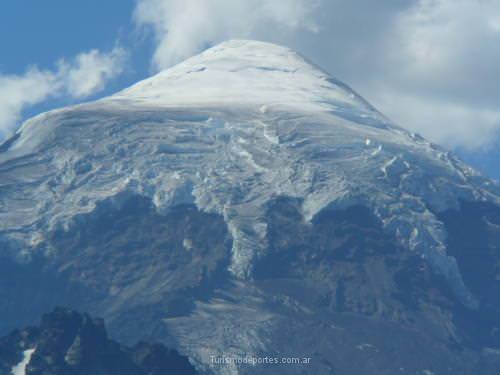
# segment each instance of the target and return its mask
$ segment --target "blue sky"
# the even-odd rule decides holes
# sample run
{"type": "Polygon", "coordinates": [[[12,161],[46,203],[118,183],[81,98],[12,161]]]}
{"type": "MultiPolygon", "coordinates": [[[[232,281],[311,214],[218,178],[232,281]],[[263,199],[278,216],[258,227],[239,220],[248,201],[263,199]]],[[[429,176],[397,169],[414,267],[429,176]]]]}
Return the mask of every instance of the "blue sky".
{"type": "Polygon", "coordinates": [[[0,4],[0,132],[12,132],[26,118],[46,110],[108,95],[221,41],[232,38],[259,39],[283,44],[295,49],[336,77],[349,84],[397,123],[455,151],[473,166],[491,176],[500,178],[500,94],[500,0],[384,0],[373,2],[362,0],[160,0],[88,0],[84,1],[50,0],[3,0],[0,4]]]}
{"type": "Polygon", "coordinates": [[[31,0],[3,0],[0,9],[0,44],[4,52],[0,61],[0,70],[5,71],[19,73],[23,72],[26,66],[36,63],[41,66],[50,67],[57,58],[74,55],[83,50],[94,48],[106,49],[112,47],[119,36],[131,27],[131,16],[134,4],[133,0],[106,1],[92,0],[78,1],[56,0],[39,1],[31,0]]]}
{"type": "MultiPolygon", "coordinates": [[[[41,69],[54,69],[56,62],[62,58],[70,58],[81,52],[96,49],[105,51],[110,50],[119,42],[135,52],[129,56],[125,70],[115,79],[109,81],[104,89],[85,99],[88,100],[107,95],[147,77],[152,73],[150,59],[153,52],[153,42],[140,33],[136,32],[131,16],[135,5],[135,0],[108,0],[104,1],[94,0],[77,1],[57,0],[38,1],[34,0],[3,0],[0,6],[0,45],[2,49],[0,53],[0,73],[21,75],[31,66],[35,65],[41,69]]],[[[24,108],[23,119],[46,110],[81,101],[67,96],[61,96],[24,108]]]]}

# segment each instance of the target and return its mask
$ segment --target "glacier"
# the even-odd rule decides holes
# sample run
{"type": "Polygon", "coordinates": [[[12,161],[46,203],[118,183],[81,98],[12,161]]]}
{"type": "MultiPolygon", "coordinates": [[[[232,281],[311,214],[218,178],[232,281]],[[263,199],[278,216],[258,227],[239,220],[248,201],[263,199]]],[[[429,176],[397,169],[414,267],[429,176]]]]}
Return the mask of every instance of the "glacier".
{"type": "Polygon", "coordinates": [[[350,88],[288,48],[257,41],[233,40],[218,45],[131,87],[101,100],[47,112],[25,122],[13,137],[0,146],[0,251],[20,262],[29,262],[34,254],[55,255],[46,237],[56,230],[67,231],[100,209],[116,209],[132,195],[150,197],[161,214],[180,204],[195,204],[202,212],[222,214],[232,236],[231,272],[240,279],[251,279],[253,263],[268,249],[266,215],[268,204],[280,196],[299,199],[304,222],[310,222],[323,210],[362,205],[370,209],[386,230],[406,248],[426,259],[435,272],[443,275],[465,305],[475,307],[477,302],[464,283],[455,259],[447,254],[445,229],[437,214],[466,201],[486,201],[500,204],[500,189],[495,183],[484,177],[443,149],[393,123],[350,88]]]}

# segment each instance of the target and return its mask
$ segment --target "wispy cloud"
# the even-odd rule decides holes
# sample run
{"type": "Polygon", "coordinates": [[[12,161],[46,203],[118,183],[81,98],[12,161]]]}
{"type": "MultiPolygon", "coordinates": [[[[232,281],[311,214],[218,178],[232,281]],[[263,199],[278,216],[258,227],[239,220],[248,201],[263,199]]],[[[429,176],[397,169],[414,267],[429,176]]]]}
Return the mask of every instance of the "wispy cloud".
{"type": "Polygon", "coordinates": [[[38,104],[52,98],[66,95],[73,98],[80,99],[93,95],[103,89],[108,81],[114,78],[122,72],[126,55],[125,51],[120,47],[115,47],[112,51],[105,53],[95,50],[79,54],[74,59],[58,61],[54,70],[41,70],[35,66],[30,68],[22,75],[0,75],[0,140],[12,132],[19,124],[22,113],[25,108],[38,104]]]}
{"type": "Polygon", "coordinates": [[[108,81],[116,77],[123,72],[124,64],[126,53],[123,48],[117,47],[109,53],[102,53],[95,49],[88,52],[79,54],[74,60],[68,63],[67,61],[61,61],[59,65],[59,69],[67,92],[74,98],[84,98],[102,90],[108,81]]]}
{"type": "Polygon", "coordinates": [[[60,90],[61,83],[53,73],[48,71],[40,71],[38,68],[34,67],[27,70],[25,74],[21,76],[12,76],[0,75],[0,140],[14,128],[24,107],[39,103],[60,90]]]}

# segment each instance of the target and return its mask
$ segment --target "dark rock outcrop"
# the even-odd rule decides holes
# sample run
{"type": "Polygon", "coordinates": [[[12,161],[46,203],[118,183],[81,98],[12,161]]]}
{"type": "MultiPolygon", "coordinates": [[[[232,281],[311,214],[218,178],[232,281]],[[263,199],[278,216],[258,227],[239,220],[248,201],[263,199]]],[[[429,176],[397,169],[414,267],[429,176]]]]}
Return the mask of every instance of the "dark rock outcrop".
{"type": "Polygon", "coordinates": [[[32,327],[15,331],[0,340],[0,374],[10,374],[13,368],[24,360],[26,364],[25,375],[176,375],[193,375],[198,374],[186,357],[180,355],[177,351],[168,349],[160,344],[152,344],[141,342],[133,347],[127,347],[109,339],[103,321],[68,309],[58,308],[52,312],[43,316],[39,327],[32,327]],[[33,350],[28,359],[26,359],[26,352],[33,350]]]}

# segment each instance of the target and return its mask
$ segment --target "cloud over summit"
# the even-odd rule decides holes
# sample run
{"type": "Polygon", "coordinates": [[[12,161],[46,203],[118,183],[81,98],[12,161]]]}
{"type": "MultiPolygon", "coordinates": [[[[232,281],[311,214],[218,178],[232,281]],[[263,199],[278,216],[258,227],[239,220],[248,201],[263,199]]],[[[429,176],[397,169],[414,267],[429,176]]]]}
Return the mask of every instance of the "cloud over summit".
{"type": "Polygon", "coordinates": [[[277,33],[304,30],[315,31],[317,28],[312,14],[319,4],[317,0],[162,0],[139,0],[134,15],[135,21],[140,27],[152,27],[157,43],[157,47],[154,56],[154,64],[157,69],[162,69],[170,66],[198,52],[208,46],[228,39],[241,38],[254,38],[260,36],[264,38],[277,33]]]}

